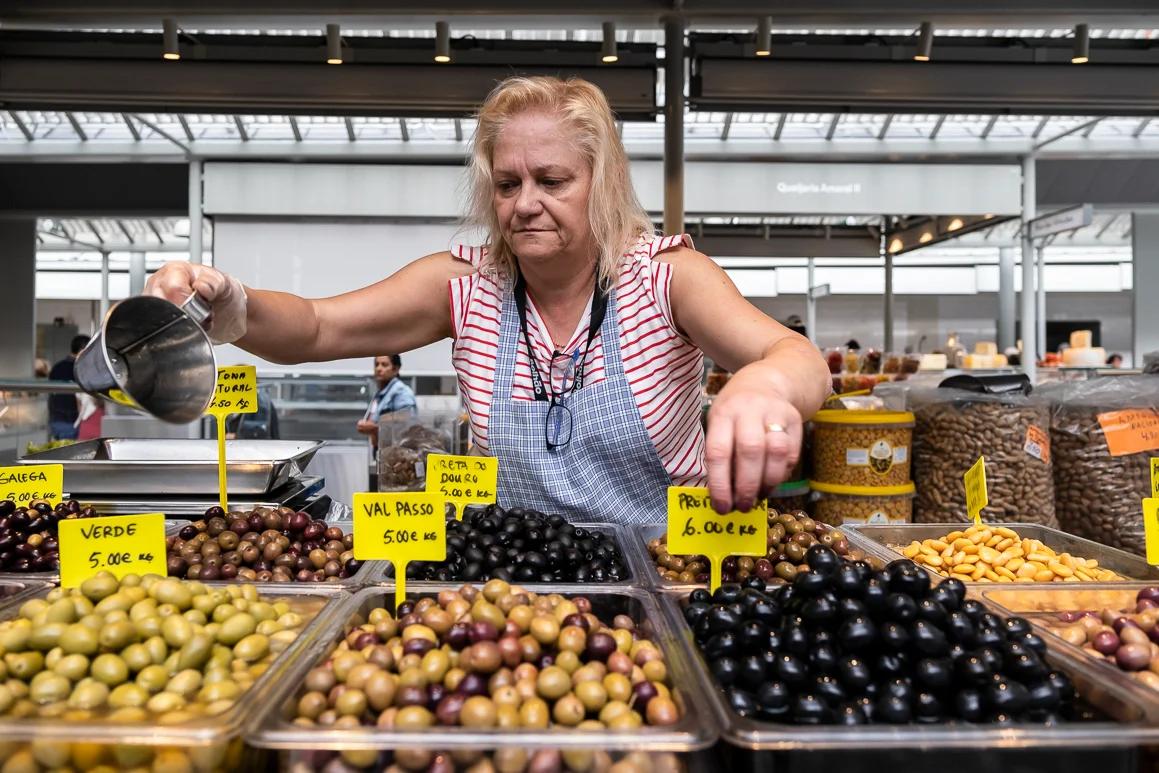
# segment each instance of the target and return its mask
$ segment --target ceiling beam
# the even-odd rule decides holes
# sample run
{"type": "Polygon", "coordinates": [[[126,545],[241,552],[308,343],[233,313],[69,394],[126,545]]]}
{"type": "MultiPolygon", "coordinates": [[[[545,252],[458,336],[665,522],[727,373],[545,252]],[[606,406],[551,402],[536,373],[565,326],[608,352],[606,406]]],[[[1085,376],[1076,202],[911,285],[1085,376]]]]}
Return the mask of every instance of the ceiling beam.
{"type": "Polygon", "coordinates": [[[830,122],[825,135],[825,139],[829,141],[833,140],[839,123],[843,114],[835,112],[830,122]]]}
{"type": "Polygon", "coordinates": [[[136,245],[136,240],[129,231],[124,222],[118,218],[115,221],[119,229],[126,238],[130,245],[136,245]]]}
{"type": "Polygon", "coordinates": [[[121,113],[122,119],[134,140],[135,141],[141,141],[141,134],[139,130],[133,122],[130,116],[126,113],[121,113]]]}
{"type": "Polygon", "coordinates": [[[787,121],[788,113],[782,112],[779,117],[773,134],[773,139],[778,141],[781,139],[783,131],[787,121]]]}
{"type": "Polygon", "coordinates": [[[1137,138],[1141,136],[1153,120],[1150,116],[1141,120],[1132,133],[1132,137],[1137,138]]]}
{"type": "Polygon", "coordinates": [[[979,137],[984,140],[987,139],[997,123],[999,116],[996,114],[991,116],[979,137]]]}
{"type": "Polygon", "coordinates": [[[885,116],[882,126],[877,135],[877,140],[884,140],[886,137],[891,126],[894,116],[891,112],[885,116]]]}
{"type": "Polygon", "coordinates": [[[235,114],[233,116],[233,120],[240,139],[244,142],[249,142],[250,137],[241,115],[235,114]]]}
{"type": "Polygon", "coordinates": [[[195,141],[195,137],[184,115],[177,113],[177,119],[187,139],[191,142],[195,141]]]}
{"type": "Polygon", "coordinates": [[[460,118],[457,117],[453,119],[453,123],[455,135],[455,140],[460,143],[463,139],[463,130],[462,123],[460,118]]]}
{"type": "Polygon", "coordinates": [[[302,142],[302,135],[297,120],[296,116],[291,115],[287,117],[295,142],[302,142]]]}
{"type": "Polygon", "coordinates": [[[31,142],[35,139],[33,132],[14,110],[7,110],[8,114],[11,119],[27,142],[31,142]]]}
{"type": "Polygon", "coordinates": [[[87,134],[75,116],[71,111],[65,111],[65,116],[67,120],[74,132],[81,141],[87,141],[88,137],[87,134]]]}
{"type": "Polygon", "coordinates": [[[409,130],[405,118],[399,117],[398,119],[401,137],[404,142],[410,142],[410,137],[409,130]]]}
{"type": "Polygon", "coordinates": [[[343,120],[347,136],[349,142],[353,143],[358,139],[350,117],[346,115],[343,120]]]}
{"type": "Polygon", "coordinates": [[[1032,132],[1031,137],[1033,139],[1038,139],[1047,126],[1052,116],[1043,116],[1039,121],[1035,128],[1032,132]]]}
{"type": "Polygon", "coordinates": [[[731,112],[726,112],[720,137],[721,141],[727,141],[730,132],[734,114],[731,112]]]}
{"type": "Polygon", "coordinates": [[[148,227],[157,239],[159,244],[163,245],[166,243],[164,237],[152,219],[146,219],[145,221],[148,227]]]}

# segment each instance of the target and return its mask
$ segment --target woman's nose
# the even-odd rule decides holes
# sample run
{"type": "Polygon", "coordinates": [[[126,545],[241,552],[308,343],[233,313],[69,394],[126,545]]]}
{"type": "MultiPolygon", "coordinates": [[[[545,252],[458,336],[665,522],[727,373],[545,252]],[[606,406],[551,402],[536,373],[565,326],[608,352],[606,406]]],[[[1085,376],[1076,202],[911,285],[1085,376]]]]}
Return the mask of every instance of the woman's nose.
{"type": "Polygon", "coordinates": [[[516,210],[517,214],[524,216],[537,214],[541,208],[541,204],[537,187],[532,185],[522,185],[516,201],[516,210]]]}

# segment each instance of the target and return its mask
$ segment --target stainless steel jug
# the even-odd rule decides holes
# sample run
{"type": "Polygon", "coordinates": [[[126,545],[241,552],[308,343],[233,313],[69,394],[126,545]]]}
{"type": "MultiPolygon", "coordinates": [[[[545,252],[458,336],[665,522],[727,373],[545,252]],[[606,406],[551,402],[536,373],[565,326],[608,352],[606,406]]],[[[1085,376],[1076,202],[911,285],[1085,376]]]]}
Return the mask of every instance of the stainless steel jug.
{"type": "Polygon", "coordinates": [[[206,331],[211,311],[198,296],[192,295],[181,307],[158,297],[136,296],[119,302],[109,310],[98,333],[78,355],[75,364],[75,379],[83,391],[147,412],[164,421],[177,424],[189,423],[202,416],[212,400],[216,382],[216,363],[213,346],[206,331]]]}

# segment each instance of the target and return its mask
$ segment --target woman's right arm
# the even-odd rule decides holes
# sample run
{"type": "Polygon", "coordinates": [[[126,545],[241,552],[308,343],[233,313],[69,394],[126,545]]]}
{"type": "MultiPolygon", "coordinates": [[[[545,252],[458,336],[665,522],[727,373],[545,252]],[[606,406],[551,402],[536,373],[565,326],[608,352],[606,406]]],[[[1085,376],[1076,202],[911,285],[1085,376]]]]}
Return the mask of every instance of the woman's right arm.
{"type": "Polygon", "coordinates": [[[214,268],[178,262],[167,264],[150,278],[145,291],[180,304],[194,291],[211,304],[214,316],[211,332],[218,341],[221,329],[245,333],[233,343],[271,362],[286,364],[406,352],[453,335],[447,284],[451,279],[475,272],[472,266],[443,251],[414,261],[388,278],[367,287],[329,298],[309,299],[283,292],[246,288],[214,268]]]}

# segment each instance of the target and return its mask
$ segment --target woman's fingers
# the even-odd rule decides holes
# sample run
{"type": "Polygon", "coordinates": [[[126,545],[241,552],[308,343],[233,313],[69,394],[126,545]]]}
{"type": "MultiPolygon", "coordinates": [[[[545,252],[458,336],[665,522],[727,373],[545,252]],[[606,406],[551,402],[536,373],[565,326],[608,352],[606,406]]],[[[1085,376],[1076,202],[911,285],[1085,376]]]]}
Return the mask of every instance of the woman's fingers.
{"type": "Polygon", "coordinates": [[[761,486],[766,464],[767,444],[765,427],[739,418],[734,427],[734,436],[733,505],[736,510],[747,511],[754,506],[761,486]]]}
{"type": "Polygon", "coordinates": [[[729,417],[718,417],[710,415],[706,440],[706,462],[709,492],[713,508],[719,513],[727,513],[733,509],[732,461],[733,457],[733,419],[729,417]]]}
{"type": "Polygon", "coordinates": [[[799,418],[795,415],[781,417],[779,421],[768,421],[769,426],[775,424],[781,426],[785,431],[767,431],[765,463],[762,482],[762,494],[767,496],[780,484],[787,481],[799,458],[803,428],[799,418]]]}

